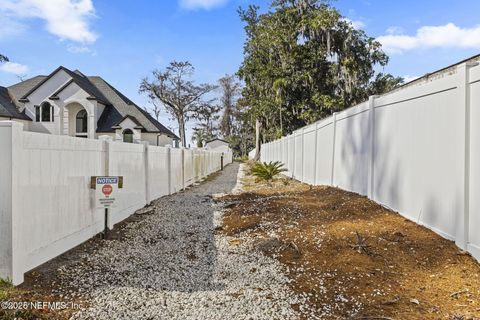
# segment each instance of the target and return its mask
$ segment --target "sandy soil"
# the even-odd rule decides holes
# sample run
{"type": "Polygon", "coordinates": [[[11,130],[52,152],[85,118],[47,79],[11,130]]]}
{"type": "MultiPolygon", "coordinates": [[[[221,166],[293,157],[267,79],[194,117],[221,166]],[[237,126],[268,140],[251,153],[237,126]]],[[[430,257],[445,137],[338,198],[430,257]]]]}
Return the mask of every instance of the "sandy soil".
{"type": "Polygon", "coordinates": [[[330,187],[311,187],[283,176],[272,183],[256,183],[250,175],[244,178],[244,193],[227,196],[220,200],[227,204],[228,210],[224,217],[224,225],[221,231],[230,236],[249,236],[257,241],[257,248],[281,262],[295,292],[308,294],[311,307],[316,308],[318,317],[328,319],[480,319],[480,266],[471,256],[461,251],[450,241],[357,194],[330,187]]]}

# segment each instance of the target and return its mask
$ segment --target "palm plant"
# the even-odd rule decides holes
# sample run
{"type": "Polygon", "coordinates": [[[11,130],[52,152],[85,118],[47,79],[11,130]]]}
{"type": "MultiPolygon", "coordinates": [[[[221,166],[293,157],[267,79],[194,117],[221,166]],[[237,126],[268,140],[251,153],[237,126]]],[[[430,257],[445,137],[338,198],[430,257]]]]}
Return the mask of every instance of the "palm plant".
{"type": "Polygon", "coordinates": [[[253,166],[251,170],[251,174],[256,177],[256,181],[260,181],[264,180],[267,181],[271,181],[274,177],[282,172],[284,172],[288,170],[284,168],[283,169],[283,165],[280,161],[277,161],[273,162],[268,162],[270,163],[262,162],[258,162],[253,166]]]}
{"type": "Polygon", "coordinates": [[[205,130],[201,128],[195,128],[192,137],[192,143],[193,141],[195,142],[197,147],[200,148],[204,147],[203,143],[208,140],[212,138],[212,135],[210,134],[205,130]]]}

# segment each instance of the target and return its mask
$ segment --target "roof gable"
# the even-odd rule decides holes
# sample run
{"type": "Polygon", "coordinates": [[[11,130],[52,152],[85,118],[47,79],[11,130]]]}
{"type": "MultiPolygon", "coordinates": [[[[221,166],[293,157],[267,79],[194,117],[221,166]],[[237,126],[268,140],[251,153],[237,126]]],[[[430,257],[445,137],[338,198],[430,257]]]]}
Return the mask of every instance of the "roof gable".
{"type": "Polygon", "coordinates": [[[61,70],[68,74],[72,78],[56,91],[51,97],[53,100],[57,98],[59,93],[69,86],[72,82],[76,83],[79,87],[90,95],[89,99],[94,99],[104,104],[109,104],[108,100],[104,96],[84,75],[70,70],[62,66],[60,66],[51,73],[51,74],[44,78],[23,95],[19,100],[21,102],[28,102],[28,97],[38,89],[45,83],[61,70]]]}
{"type": "Polygon", "coordinates": [[[219,141],[227,144],[228,146],[229,144],[229,142],[225,140],[219,138],[216,138],[206,141],[206,144],[216,141],[219,141]]]}
{"type": "Polygon", "coordinates": [[[136,129],[144,129],[144,128],[138,120],[134,117],[130,115],[126,115],[117,123],[111,128],[121,128],[121,124],[125,122],[126,120],[130,120],[134,124],[136,129]]]}
{"type": "Polygon", "coordinates": [[[13,85],[9,87],[8,88],[9,93],[10,92],[14,99],[18,101],[23,96],[39,83],[48,77],[44,75],[39,75],[13,85]]]}

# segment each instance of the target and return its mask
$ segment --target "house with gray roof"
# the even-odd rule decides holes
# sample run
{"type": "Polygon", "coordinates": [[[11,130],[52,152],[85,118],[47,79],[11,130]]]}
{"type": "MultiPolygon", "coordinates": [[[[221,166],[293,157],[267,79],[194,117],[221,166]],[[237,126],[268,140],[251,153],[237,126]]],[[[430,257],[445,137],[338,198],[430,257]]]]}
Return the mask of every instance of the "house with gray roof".
{"type": "Polygon", "coordinates": [[[73,71],[61,66],[47,76],[37,76],[8,87],[0,87],[0,120],[12,120],[22,122],[26,131],[95,139],[104,135],[110,136],[115,140],[127,142],[135,142],[146,141],[153,145],[175,145],[179,138],[159,122],[146,111],[138,106],[119,91],[102,78],[98,76],[87,76],[77,70],[73,71]]]}

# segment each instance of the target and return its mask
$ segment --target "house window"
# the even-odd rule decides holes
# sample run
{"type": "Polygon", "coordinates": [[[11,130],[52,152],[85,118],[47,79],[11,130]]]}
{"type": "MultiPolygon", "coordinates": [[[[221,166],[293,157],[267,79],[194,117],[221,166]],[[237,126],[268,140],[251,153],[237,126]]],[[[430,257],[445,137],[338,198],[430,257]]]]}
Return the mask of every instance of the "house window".
{"type": "Polygon", "coordinates": [[[131,129],[127,129],[123,131],[123,142],[129,143],[133,143],[133,131],[131,129]]]}
{"type": "Polygon", "coordinates": [[[40,122],[40,106],[36,105],[35,108],[35,120],[36,122],[40,122]]]}
{"type": "Polygon", "coordinates": [[[87,113],[85,109],[82,109],[77,113],[76,118],[76,135],[79,136],[85,136],[87,135],[88,127],[88,117],[87,113]]]}
{"type": "Polygon", "coordinates": [[[44,102],[39,106],[35,106],[35,118],[36,122],[54,122],[54,110],[52,105],[48,102],[44,102]]]}

